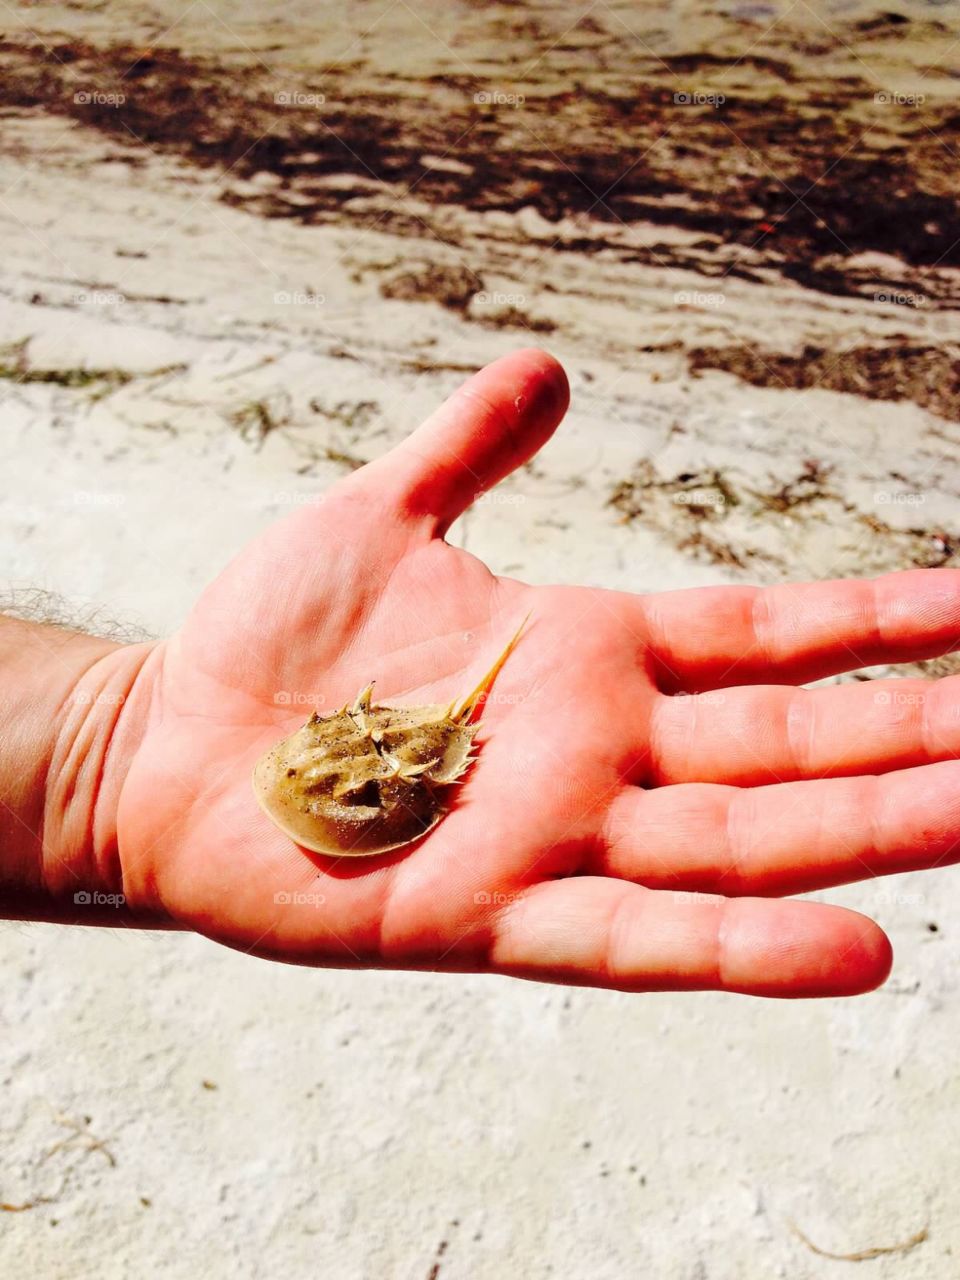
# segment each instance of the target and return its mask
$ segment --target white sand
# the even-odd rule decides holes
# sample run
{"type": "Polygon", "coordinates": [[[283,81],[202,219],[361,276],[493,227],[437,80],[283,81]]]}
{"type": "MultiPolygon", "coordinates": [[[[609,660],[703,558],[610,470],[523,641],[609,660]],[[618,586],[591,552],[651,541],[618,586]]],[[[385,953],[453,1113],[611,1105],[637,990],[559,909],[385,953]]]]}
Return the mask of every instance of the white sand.
{"type": "MultiPolygon", "coordinates": [[[[960,1041],[960,874],[946,870],[850,887],[828,897],[876,915],[895,939],[896,971],[884,990],[852,1001],[780,1004],[719,995],[625,996],[484,978],[301,971],[256,961],[188,936],[8,925],[0,930],[3,1101],[0,1200],[35,1208],[0,1214],[0,1267],[6,1277],[171,1277],[499,1280],[504,1276],[610,1280],[795,1280],[849,1274],[853,1265],[819,1259],[792,1233],[791,1220],[822,1248],[843,1252],[899,1242],[929,1224],[930,1240],[908,1254],[862,1264],[877,1280],[956,1277],[960,1247],[957,1046],[960,1041]]],[[[380,455],[461,379],[457,372],[412,373],[405,361],[476,366],[529,339],[424,303],[381,300],[373,264],[408,260],[411,246],[382,234],[259,220],[216,203],[216,180],[157,157],[134,169],[116,158],[121,148],[70,124],[40,118],[0,129],[1,342],[24,341],[30,367],[121,369],[137,375],[113,390],[4,383],[0,543],[7,582],[50,589],[161,633],[181,620],[197,591],[251,533],[345,471],[326,454],[380,455]],[[281,424],[258,447],[256,402],[281,424]],[[324,294],[320,305],[274,302],[281,291],[324,294]]],[[[470,514],[454,534],[497,568],[536,581],[580,581],[631,589],[878,569],[905,564],[906,543],[866,532],[858,515],[881,512],[898,529],[917,514],[877,493],[923,492],[922,524],[956,523],[960,432],[912,405],[750,388],[721,373],[689,379],[681,352],[637,355],[637,346],[758,338],[775,324],[780,348],[845,335],[849,345],[883,331],[958,337],[957,317],[827,299],[792,288],[726,282],[722,307],[678,310],[676,292],[708,288],[698,277],[618,267],[539,249],[533,309],[562,323],[544,343],[567,364],[574,390],[571,417],[535,465],[470,514]],[[806,512],[724,523],[721,537],[751,560],[745,573],[677,549],[691,516],[663,493],[649,518],[625,524],[607,499],[643,457],[663,476],[722,468],[736,485],[771,489],[795,477],[810,456],[833,465],[835,497],[806,512]]],[[[522,255],[502,254],[503,278],[485,277],[488,288],[524,292],[522,255]]]]}

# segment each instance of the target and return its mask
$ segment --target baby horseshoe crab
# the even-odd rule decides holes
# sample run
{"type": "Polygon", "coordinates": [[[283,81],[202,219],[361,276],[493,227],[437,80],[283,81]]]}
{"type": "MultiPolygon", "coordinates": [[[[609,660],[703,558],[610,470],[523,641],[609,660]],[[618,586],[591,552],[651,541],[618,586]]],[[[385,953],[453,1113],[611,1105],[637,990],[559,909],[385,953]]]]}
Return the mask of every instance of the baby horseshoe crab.
{"type": "Polygon", "coordinates": [[[392,707],[372,702],[373,683],[367,685],[350,705],[324,717],[314,713],[300,729],[271,748],[254,766],[253,787],[257,801],[275,824],[302,847],[318,853],[336,856],[369,856],[395,850],[421,837],[438,823],[449,808],[449,787],[460,780],[474,761],[479,712],[496,677],[526,625],[526,618],[472,694],[448,704],[392,707]]]}

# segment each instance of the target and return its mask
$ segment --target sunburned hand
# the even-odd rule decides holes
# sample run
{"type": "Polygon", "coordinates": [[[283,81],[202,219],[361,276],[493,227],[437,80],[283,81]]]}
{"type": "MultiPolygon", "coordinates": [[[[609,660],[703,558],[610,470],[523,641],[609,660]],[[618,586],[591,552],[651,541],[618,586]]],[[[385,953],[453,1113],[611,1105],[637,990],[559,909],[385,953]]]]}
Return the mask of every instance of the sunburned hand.
{"type": "Polygon", "coordinates": [[[960,573],[917,570],[870,581],[697,589],[645,596],[574,586],[535,587],[493,574],[480,560],[444,542],[444,533],[473,499],[537,452],[563,417],[569,395],[561,368],[542,352],[522,350],[476,374],[406,442],[258,537],[203,594],[182,630],[148,652],[121,714],[108,794],[118,793],[116,877],[134,914],[170,921],[254,954],[311,964],[477,970],[632,990],[710,988],[783,996],[860,992],[882,982],[891,964],[889,943],[875,923],[851,911],[779,896],[955,859],[960,834],[960,705],[954,680],[855,683],[806,691],[798,686],[831,673],[940,654],[960,643],[960,573]],[[531,618],[483,711],[478,760],[457,790],[452,810],[423,840],[386,856],[338,859],[308,853],[272,824],[251,794],[251,771],[260,754],[318,710],[332,712],[374,679],[379,702],[441,703],[468,692],[527,613],[531,618]]]}

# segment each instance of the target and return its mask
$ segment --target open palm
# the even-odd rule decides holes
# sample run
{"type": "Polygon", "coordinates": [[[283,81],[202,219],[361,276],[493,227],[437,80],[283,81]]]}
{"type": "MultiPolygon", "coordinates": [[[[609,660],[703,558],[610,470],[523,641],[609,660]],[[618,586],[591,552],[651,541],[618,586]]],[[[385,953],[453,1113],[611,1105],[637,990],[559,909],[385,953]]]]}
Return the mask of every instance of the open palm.
{"type": "Polygon", "coordinates": [[[443,541],[443,533],[472,500],[536,452],[564,415],[568,394],[562,370],[541,351],[508,356],[478,374],[401,446],[266,531],[206,590],[181,631],[152,651],[138,682],[151,710],[119,799],[118,835],[125,893],[131,905],[256,954],[305,963],[480,970],[629,989],[714,987],[770,995],[848,993],[876,986],[890,967],[889,945],[879,927],[857,913],[777,895],[950,860],[960,838],[960,724],[952,680],[870,682],[807,690],[795,687],[829,673],[943,653],[960,643],[960,574],[918,570],[877,580],[750,588],[712,588],[643,596],[579,587],[534,587],[492,574],[479,560],[443,541]],[[443,702],[469,691],[528,612],[531,619],[483,711],[479,756],[441,824],[413,846],[374,858],[330,858],[306,852],[276,828],[254,802],[250,778],[257,757],[316,711],[333,711],[374,679],[379,702],[443,702]]]}

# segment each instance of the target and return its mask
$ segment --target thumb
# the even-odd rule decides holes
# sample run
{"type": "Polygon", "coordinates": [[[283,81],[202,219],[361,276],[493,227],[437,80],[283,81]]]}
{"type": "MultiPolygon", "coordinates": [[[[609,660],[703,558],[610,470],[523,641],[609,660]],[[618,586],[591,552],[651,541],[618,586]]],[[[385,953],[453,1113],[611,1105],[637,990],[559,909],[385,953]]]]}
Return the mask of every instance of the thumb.
{"type": "Polygon", "coordinates": [[[356,474],[357,483],[373,486],[382,501],[385,494],[401,514],[416,519],[433,516],[440,536],[475,499],[538,452],[562,420],[569,402],[569,387],[565,373],[557,360],[538,348],[515,351],[490,364],[469,379],[414,432],[390,452],[356,474]]]}

